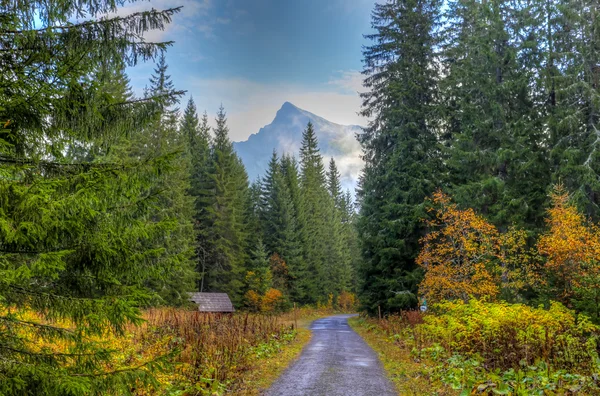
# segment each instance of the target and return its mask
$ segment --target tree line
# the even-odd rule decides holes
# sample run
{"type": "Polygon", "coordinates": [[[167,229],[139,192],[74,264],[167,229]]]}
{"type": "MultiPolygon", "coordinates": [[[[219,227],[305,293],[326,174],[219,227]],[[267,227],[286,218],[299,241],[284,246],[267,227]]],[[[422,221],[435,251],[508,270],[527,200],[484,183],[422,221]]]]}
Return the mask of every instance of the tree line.
{"type": "Polygon", "coordinates": [[[196,234],[194,261],[197,269],[199,290],[227,292],[237,306],[248,305],[252,308],[259,308],[256,300],[264,297],[269,291],[279,293],[282,304],[293,302],[310,304],[325,303],[329,299],[354,290],[357,253],[357,235],[354,228],[355,211],[350,191],[342,192],[339,173],[333,157],[325,169],[313,126],[309,123],[304,131],[298,161],[292,154],[273,152],[265,176],[249,184],[246,171],[229,138],[226,116],[222,107],[217,114],[215,128],[210,128],[206,112],[200,121],[194,102],[191,98],[185,109],[180,126],[180,135],[187,137],[187,155],[192,163],[189,176],[191,183],[188,192],[194,203],[193,218],[196,234]]]}
{"type": "MultiPolygon", "coordinates": [[[[427,234],[428,198],[441,187],[460,208],[472,208],[487,219],[502,233],[513,227],[525,230],[529,246],[544,231],[546,211],[551,202],[548,197],[555,185],[562,184],[583,215],[596,222],[600,217],[598,83],[600,75],[598,5],[589,1],[553,0],[534,1],[408,0],[391,0],[375,5],[372,15],[373,33],[366,36],[371,42],[364,50],[364,86],[362,114],[372,119],[359,137],[366,163],[358,194],[360,214],[357,222],[364,262],[360,269],[360,297],[366,308],[375,313],[379,304],[385,311],[417,307],[422,270],[415,261],[421,247],[420,240],[427,234]]],[[[518,295],[519,301],[541,301],[549,299],[530,288],[518,295]]]]}

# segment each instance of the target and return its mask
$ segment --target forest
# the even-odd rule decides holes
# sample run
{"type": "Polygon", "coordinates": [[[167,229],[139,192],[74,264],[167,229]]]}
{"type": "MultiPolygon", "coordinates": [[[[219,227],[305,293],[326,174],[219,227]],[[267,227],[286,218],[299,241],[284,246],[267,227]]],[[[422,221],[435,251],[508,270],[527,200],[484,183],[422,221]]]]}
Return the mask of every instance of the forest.
{"type": "Polygon", "coordinates": [[[214,121],[197,109],[193,99],[180,103],[185,93],[172,83],[167,58],[171,42],[146,42],[145,32],[164,29],[182,9],[150,10],[121,15],[122,0],[40,1],[26,0],[0,3],[0,394],[175,394],[219,394],[234,382],[227,375],[268,347],[269,357],[298,335],[266,314],[301,306],[349,310],[355,306],[380,320],[361,319],[363,325],[395,340],[405,337],[416,353],[433,355],[432,348],[444,348],[444,368],[435,379],[468,391],[495,380],[478,372],[465,381],[447,377],[469,364],[505,371],[540,362],[580,377],[558,376],[554,381],[590,391],[599,362],[596,341],[600,332],[600,125],[600,8],[595,2],[567,0],[490,1],[388,0],[375,5],[363,52],[362,115],[370,121],[358,136],[365,163],[356,194],[343,190],[335,160],[322,157],[313,125],[306,124],[299,153],[273,153],[266,174],[251,182],[230,140],[226,110],[221,106],[214,121]],[[190,314],[189,291],[224,292],[246,316],[217,320],[190,314]],[[146,61],[156,63],[142,96],[134,94],[126,70],[146,61]],[[477,323],[481,331],[466,335],[481,342],[472,349],[455,334],[477,323]],[[497,336],[508,329],[517,329],[513,339],[497,336]],[[507,360],[495,360],[498,351],[507,351],[507,360]],[[178,368],[185,367],[187,378],[177,377],[178,368]],[[424,319],[413,310],[428,307],[424,319]],[[543,350],[542,339],[557,341],[543,350]],[[228,331],[232,339],[214,341],[228,331]],[[504,315],[508,322],[488,322],[504,315]],[[563,317],[565,328],[554,321],[563,317]]]}

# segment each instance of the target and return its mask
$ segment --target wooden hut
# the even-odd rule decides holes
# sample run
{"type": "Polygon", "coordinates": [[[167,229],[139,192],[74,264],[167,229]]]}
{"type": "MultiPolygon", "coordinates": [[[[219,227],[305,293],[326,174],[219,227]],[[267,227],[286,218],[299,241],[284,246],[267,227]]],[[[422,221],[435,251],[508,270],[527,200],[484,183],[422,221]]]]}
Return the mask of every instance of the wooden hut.
{"type": "Polygon", "coordinates": [[[190,300],[198,305],[198,310],[201,312],[226,313],[231,313],[235,311],[232,303],[230,299],[226,293],[216,293],[198,292],[190,293],[190,300]]]}

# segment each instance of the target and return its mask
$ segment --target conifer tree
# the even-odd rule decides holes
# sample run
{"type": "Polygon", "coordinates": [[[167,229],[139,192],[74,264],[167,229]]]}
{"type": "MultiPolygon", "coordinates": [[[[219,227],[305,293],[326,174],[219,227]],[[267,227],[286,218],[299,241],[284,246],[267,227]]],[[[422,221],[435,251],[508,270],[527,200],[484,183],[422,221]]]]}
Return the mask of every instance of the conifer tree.
{"type": "Polygon", "coordinates": [[[281,169],[278,157],[276,151],[274,150],[270,159],[266,173],[262,180],[261,185],[260,218],[266,247],[269,252],[276,252],[276,246],[278,238],[277,234],[280,229],[280,204],[279,200],[282,187],[281,182],[283,181],[281,173],[281,169]]]}
{"type": "Polygon", "coordinates": [[[289,291],[290,297],[293,301],[302,302],[308,301],[305,278],[307,274],[305,257],[306,227],[305,228],[306,220],[304,213],[303,199],[300,188],[298,166],[295,158],[285,154],[281,159],[281,169],[284,187],[289,195],[289,201],[291,205],[289,211],[291,218],[285,222],[290,225],[285,228],[280,244],[281,253],[288,266],[288,271],[290,278],[290,287],[289,291]]]}
{"type": "Polygon", "coordinates": [[[551,132],[550,143],[553,183],[564,183],[568,191],[572,192],[574,200],[580,209],[595,220],[600,219],[600,150],[599,116],[600,96],[600,56],[598,50],[600,43],[599,7],[594,1],[566,1],[548,9],[548,26],[553,58],[548,61],[548,85],[545,90],[550,92],[548,126],[551,132]]]}
{"type": "Polygon", "coordinates": [[[207,195],[206,220],[202,233],[207,241],[207,249],[209,257],[205,284],[210,291],[219,291],[228,293],[236,305],[241,303],[244,271],[247,255],[247,219],[250,202],[247,174],[229,139],[226,115],[222,106],[217,114],[211,155],[210,178],[212,195],[207,195]]]}
{"type": "Polygon", "coordinates": [[[329,193],[329,198],[326,203],[328,214],[328,222],[327,227],[330,231],[327,251],[327,255],[325,261],[325,273],[327,273],[329,285],[325,289],[336,296],[348,288],[347,270],[346,266],[348,263],[344,254],[345,249],[343,235],[341,219],[342,218],[341,207],[342,193],[340,181],[340,175],[333,158],[331,158],[329,164],[329,168],[326,174],[327,182],[327,189],[329,193]]]}
{"type": "Polygon", "coordinates": [[[269,256],[268,256],[266,248],[261,239],[259,238],[256,245],[250,250],[250,260],[246,276],[246,280],[248,289],[256,292],[262,296],[273,286],[273,279],[270,268],[269,256]]]}
{"type": "Polygon", "coordinates": [[[343,198],[341,185],[340,180],[341,175],[338,170],[334,159],[332,157],[330,160],[328,173],[327,174],[328,191],[333,200],[334,205],[337,209],[341,209],[342,200],[343,198]]]}
{"type": "Polygon", "coordinates": [[[173,84],[166,72],[168,68],[164,56],[160,56],[159,65],[151,79],[152,85],[146,92],[147,96],[157,98],[158,104],[157,112],[150,119],[148,125],[133,132],[129,136],[113,146],[112,151],[106,155],[106,160],[115,161],[119,158],[128,157],[134,160],[165,157],[172,157],[175,162],[172,168],[168,171],[157,175],[152,186],[153,194],[160,192],[155,199],[155,204],[152,217],[156,221],[170,221],[173,228],[165,235],[163,240],[157,241],[165,252],[165,263],[157,259],[156,263],[163,271],[152,276],[146,281],[146,286],[160,297],[154,304],[182,305],[188,303],[188,293],[194,289],[195,272],[192,257],[194,249],[194,242],[192,217],[193,213],[193,200],[189,195],[189,178],[190,160],[187,147],[188,141],[180,135],[176,122],[176,111],[165,105],[175,105],[178,101],[176,91],[172,90],[173,84]]]}
{"type": "Polygon", "coordinates": [[[415,306],[418,277],[414,272],[419,238],[422,232],[423,200],[440,184],[441,176],[435,129],[436,119],[432,117],[436,95],[436,69],[437,61],[434,51],[436,44],[435,36],[440,4],[437,0],[398,0],[375,5],[372,22],[375,33],[365,36],[374,43],[364,49],[364,84],[368,91],[362,94],[363,104],[362,114],[373,119],[359,136],[366,164],[360,182],[359,196],[361,208],[359,227],[364,263],[361,269],[361,282],[360,299],[366,309],[374,313],[379,305],[385,312],[415,306]]]}
{"type": "Polygon", "coordinates": [[[92,340],[108,331],[122,333],[126,324],[140,322],[140,306],[152,300],[153,296],[146,288],[149,278],[164,283],[172,267],[184,264],[186,258],[163,248],[162,241],[179,227],[170,217],[153,217],[154,209],[162,198],[162,191],[154,189],[157,174],[168,174],[173,168],[174,156],[149,157],[145,160],[109,157],[112,147],[128,134],[148,126],[160,110],[157,98],[130,99],[122,81],[115,91],[104,80],[91,78],[103,74],[102,67],[114,74],[122,65],[133,66],[138,62],[152,59],[167,47],[169,43],[146,43],[140,37],[149,29],[163,29],[177,9],[143,11],[134,14],[73,22],[72,17],[116,15],[118,2],[101,1],[24,1],[3,3],[0,7],[0,39],[4,57],[0,67],[0,118],[3,127],[0,136],[0,268],[2,272],[0,281],[0,394],[62,394],[77,395],[129,393],[133,387],[149,381],[149,370],[159,362],[128,370],[106,371],[113,352],[92,340]],[[39,348],[39,342],[69,345],[64,354],[55,354],[39,348]],[[24,313],[36,311],[39,321],[24,320],[24,313]],[[69,328],[62,327],[57,319],[70,322],[69,328]],[[74,146],[81,149],[77,155],[71,150],[74,146]]]}
{"type": "Polygon", "coordinates": [[[356,225],[356,214],[351,193],[347,189],[341,200],[342,247],[342,277],[340,281],[345,287],[346,291],[356,292],[356,288],[358,284],[357,272],[361,261],[361,256],[360,247],[356,225]]]}
{"type": "Polygon", "coordinates": [[[330,198],[327,191],[326,180],[322,157],[319,151],[317,139],[312,125],[310,121],[304,131],[300,152],[301,164],[301,173],[300,182],[302,198],[302,209],[305,220],[304,226],[305,230],[304,253],[307,274],[302,281],[308,299],[313,302],[326,300],[331,287],[325,265],[328,249],[329,233],[327,229],[329,216],[328,205],[330,198]]]}
{"type": "Polygon", "coordinates": [[[202,117],[201,124],[198,118],[197,111],[193,98],[190,98],[183,115],[179,129],[179,136],[187,142],[187,155],[189,159],[189,194],[193,201],[193,221],[196,241],[194,245],[196,266],[198,285],[198,290],[204,289],[201,281],[206,269],[207,250],[207,244],[205,236],[201,231],[203,230],[203,224],[206,219],[206,206],[210,185],[209,175],[210,165],[210,128],[208,124],[208,118],[206,112],[202,117]]]}
{"type": "Polygon", "coordinates": [[[534,102],[536,98],[529,89],[534,83],[531,67],[535,65],[525,51],[532,45],[530,41],[520,39],[522,29],[526,22],[515,3],[495,0],[483,3],[469,0],[458,0],[450,3],[446,16],[448,23],[441,33],[445,41],[442,56],[445,77],[441,80],[443,99],[440,103],[445,114],[445,160],[454,197],[459,203],[475,208],[501,227],[517,224],[521,226],[541,226],[543,222],[543,205],[549,180],[549,168],[543,142],[542,111],[534,102]]]}

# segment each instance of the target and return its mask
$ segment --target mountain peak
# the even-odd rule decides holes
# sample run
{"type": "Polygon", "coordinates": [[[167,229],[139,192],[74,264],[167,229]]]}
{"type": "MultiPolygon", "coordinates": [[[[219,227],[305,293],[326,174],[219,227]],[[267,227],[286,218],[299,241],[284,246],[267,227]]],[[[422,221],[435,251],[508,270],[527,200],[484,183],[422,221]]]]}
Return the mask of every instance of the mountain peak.
{"type": "Polygon", "coordinates": [[[292,102],[287,101],[285,102],[284,102],[281,108],[281,110],[290,108],[293,109],[298,109],[298,107],[291,103],[292,102]]]}
{"type": "Polygon", "coordinates": [[[296,114],[302,112],[302,110],[290,102],[286,101],[277,112],[276,117],[278,116],[282,116],[290,114],[296,114]]]}
{"type": "Polygon", "coordinates": [[[328,161],[330,156],[336,159],[344,187],[354,189],[360,170],[364,164],[360,158],[361,148],[354,135],[361,127],[350,125],[344,125],[336,124],[286,101],[277,112],[276,116],[270,124],[266,125],[256,133],[249,136],[248,140],[234,143],[234,147],[245,165],[250,180],[256,180],[263,175],[267,168],[269,159],[274,149],[280,154],[298,155],[302,141],[303,132],[310,120],[319,141],[319,147],[324,158],[328,161]]]}

